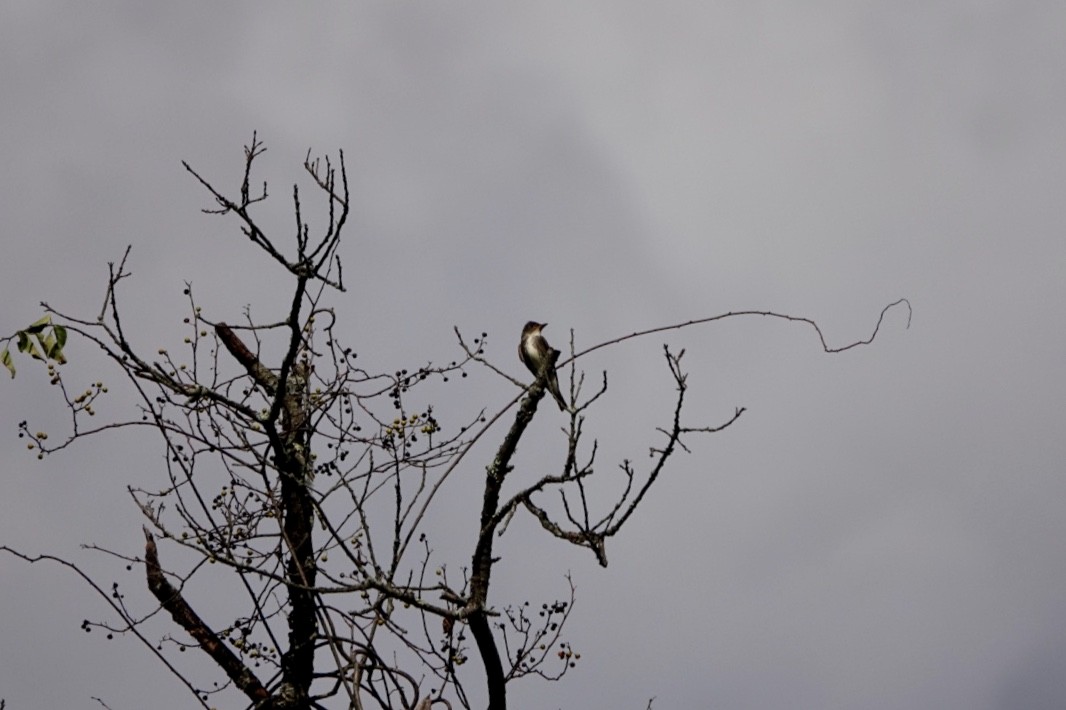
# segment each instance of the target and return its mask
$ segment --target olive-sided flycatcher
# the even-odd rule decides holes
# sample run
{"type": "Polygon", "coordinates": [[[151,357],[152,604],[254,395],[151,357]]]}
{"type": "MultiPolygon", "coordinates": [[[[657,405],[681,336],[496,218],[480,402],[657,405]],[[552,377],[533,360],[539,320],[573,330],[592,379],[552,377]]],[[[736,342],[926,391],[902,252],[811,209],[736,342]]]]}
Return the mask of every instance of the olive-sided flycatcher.
{"type": "Polygon", "coordinates": [[[533,374],[539,377],[542,367],[546,360],[552,359],[549,371],[545,375],[545,384],[546,388],[556,401],[561,411],[566,410],[566,405],[560,391],[554,361],[558,356],[558,352],[548,344],[541,331],[547,324],[530,321],[524,326],[518,350],[520,359],[533,374]]]}

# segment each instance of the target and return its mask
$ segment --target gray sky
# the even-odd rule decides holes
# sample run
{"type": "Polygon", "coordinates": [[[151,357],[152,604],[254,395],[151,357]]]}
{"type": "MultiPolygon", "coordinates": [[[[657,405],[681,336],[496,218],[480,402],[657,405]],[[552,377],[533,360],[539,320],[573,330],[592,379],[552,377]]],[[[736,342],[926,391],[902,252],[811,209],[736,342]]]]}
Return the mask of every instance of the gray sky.
{"type": "MultiPolygon", "coordinates": [[[[520,707],[567,708],[680,708],[1058,708],[1066,705],[1066,439],[1063,435],[1066,141],[1066,6],[1050,1],[858,2],[333,3],[256,5],[8,2],[0,12],[0,231],[0,331],[7,333],[39,316],[38,301],[93,316],[102,300],[106,264],[133,243],[126,307],[144,348],[178,344],[184,280],[191,280],[213,318],[235,318],[247,302],[265,318],[285,299],[271,264],[252,252],[233,224],[198,213],[209,203],[178,162],[184,158],[217,183],[236,187],[243,145],[257,129],[269,148],[259,167],[275,198],[266,212],[282,234],[293,225],[287,195],[306,151],[346,151],[355,207],[347,244],[343,326],[367,362],[389,367],[457,357],[450,328],[489,332],[489,355],[520,375],[514,344],[525,320],[543,319],[556,346],[574,329],[579,347],[638,329],[739,309],[766,308],[816,318],[835,345],[868,335],[882,305],[906,295],[916,307],[912,328],[894,311],[873,347],[824,355],[811,331],[766,320],[735,321],[626,344],[587,359],[588,372],[609,371],[613,388],[592,424],[604,473],[626,456],[643,464],[672,396],[661,343],[687,348],[692,423],[716,424],[741,405],[750,409],[735,426],[678,456],[628,530],[610,548],[608,570],[521,525],[505,541],[495,603],[562,596],[569,568],[580,595],[568,636],[584,660],[557,686],[528,682],[515,692],[520,707]]],[[[62,429],[63,414],[41,375],[28,367],[0,387],[5,493],[0,499],[0,540],[27,550],[71,556],[111,581],[114,568],[77,548],[88,540],[137,550],[140,522],[124,486],[161,480],[160,447],[144,432],[91,441],[39,464],[15,436],[21,418],[62,429]]],[[[184,689],[134,643],[79,631],[80,619],[105,617],[104,606],[69,573],[0,557],[0,693],[10,708],[94,706],[95,695],[116,709],[188,707],[184,689]]],[[[562,459],[553,408],[544,406],[521,452],[529,478],[562,459]]],[[[507,384],[481,375],[447,401],[456,420],[514,396],[507,384]]],[[[74,343],[70,376],[97,379],[104,369],[74,343]]],[[[139,572],[118,576],[132,604],[149,605],[139,572]]],[[[100,414],[127,414],[129,402],[114,398],[100,414]]]]}

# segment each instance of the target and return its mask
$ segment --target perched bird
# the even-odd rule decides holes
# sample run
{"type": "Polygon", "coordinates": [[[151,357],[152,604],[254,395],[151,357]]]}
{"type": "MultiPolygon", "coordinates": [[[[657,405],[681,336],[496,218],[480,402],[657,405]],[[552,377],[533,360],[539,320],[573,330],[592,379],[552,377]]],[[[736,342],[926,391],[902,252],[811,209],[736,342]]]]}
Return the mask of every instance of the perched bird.
{"type": "Polygon", "coordinates": [[[556,401],[561,411],[566,410],[566,405],[560,391],[554,362],[560,353],[548,344],[541,331],[547,324],[530,321],[524,326],[518,350],[520,359],[535,376],[540,377],[543,366],[549,368],[545,374],[545,384],[546,388],[556,401]]]}

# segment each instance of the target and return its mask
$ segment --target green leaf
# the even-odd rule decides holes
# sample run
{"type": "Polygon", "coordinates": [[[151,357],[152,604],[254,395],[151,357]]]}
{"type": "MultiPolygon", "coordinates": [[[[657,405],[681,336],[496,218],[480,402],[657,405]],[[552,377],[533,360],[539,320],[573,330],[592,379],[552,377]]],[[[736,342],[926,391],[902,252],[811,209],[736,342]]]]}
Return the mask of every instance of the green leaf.
{"type": "Polygon", "coordinates": [[[37,333],[35,335],[42,348],[45,357],[50,358],[54,357],[53,353],[56,343],[54,336],[52,333],[47,334],[37,333]]]}
{"type": "MultiPolygon", "coordinates": [[[[53,328],[53,332],[56,338],[57,344],[57,351],[61,351],[64,346],[67,341],[67,331],[65,327],[60,325],[55,325],[53,328]]],[[[57,353],[61,356],[61,352],[57,353]]]]}
{"type": "Polygon", "coordinates": [[[36,334],[42,332],[47,326],[51,324],[51,315],[46,315],[33,323],[23,331],[30,334],[36,334]]]}
{"type": "Polygon", "coordinates": [[[26,331],[20,331],[17,333],[18,339],[18,348],[20,352],[29,353],[33,358],[42,360],[44,359],[31,339],[26,331]]]}
{"type": "Polygon", "coordinates": [[[0,351],[0,363],[10,372],[11,378],[15,378],[16,371],[12,361],[9,349],[6,346],[1,353],[0,351]]]}

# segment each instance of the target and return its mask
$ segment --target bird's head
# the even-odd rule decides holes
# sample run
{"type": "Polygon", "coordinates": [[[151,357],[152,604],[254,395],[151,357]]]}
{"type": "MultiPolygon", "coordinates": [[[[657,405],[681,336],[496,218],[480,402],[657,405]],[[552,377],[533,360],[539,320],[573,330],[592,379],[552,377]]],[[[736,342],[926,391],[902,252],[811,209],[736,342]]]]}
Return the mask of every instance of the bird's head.
{"type": "Polygon", "coordinates": [[[522,333],[523,337],[530,335],[537,335],[543,328],[547,326],[547,323],[538,323],[534,321],[528,321],[524,327],[522,333]]]}

